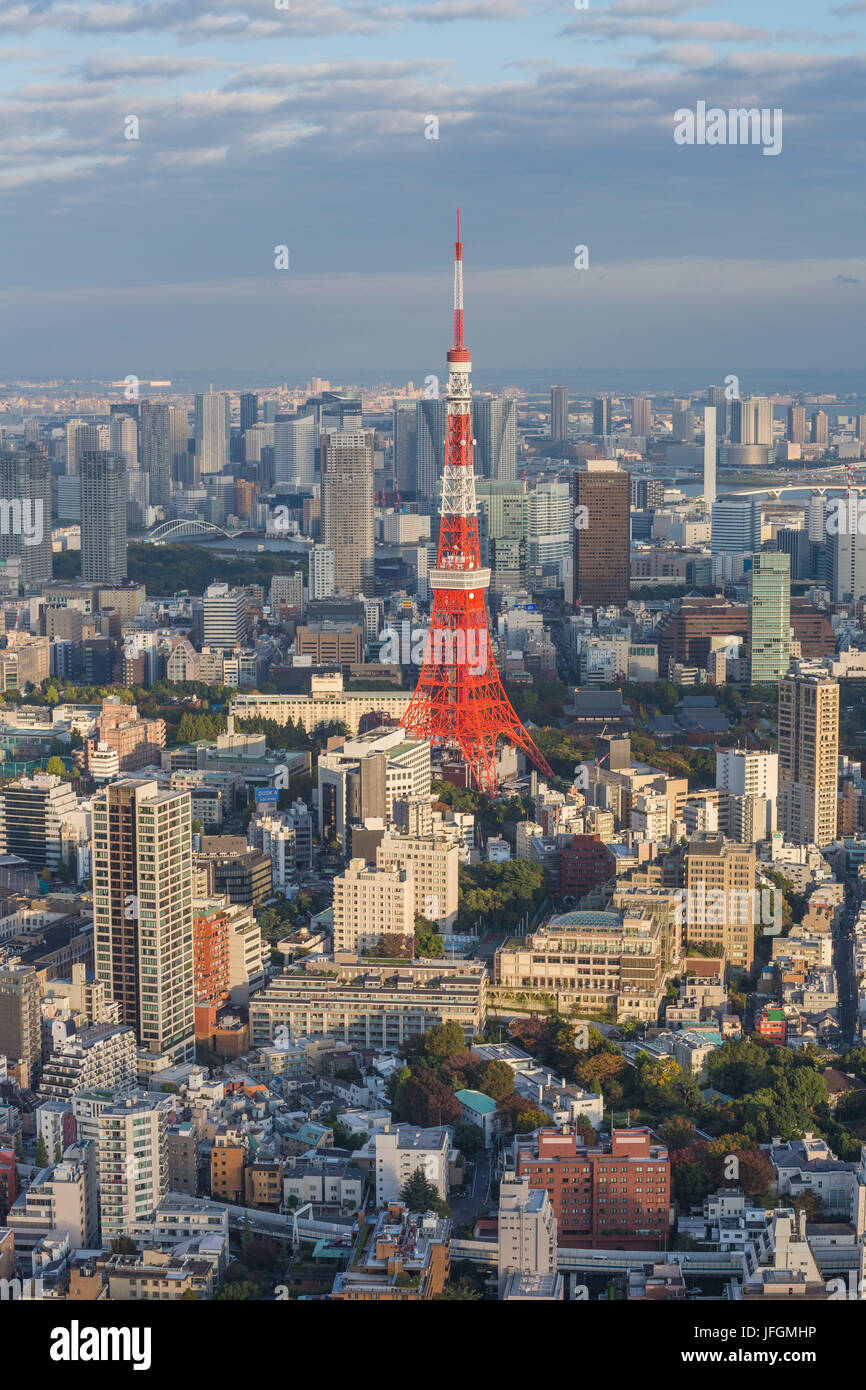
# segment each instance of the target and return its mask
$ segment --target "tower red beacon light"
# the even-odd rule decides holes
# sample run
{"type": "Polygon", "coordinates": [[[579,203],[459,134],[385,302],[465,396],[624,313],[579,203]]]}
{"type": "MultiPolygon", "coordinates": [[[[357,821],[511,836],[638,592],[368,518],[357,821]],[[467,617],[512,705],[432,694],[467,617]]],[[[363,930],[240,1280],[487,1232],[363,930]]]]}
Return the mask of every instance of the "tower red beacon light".
{"type": "Polygon", "coordinates": [[[478,788],[493,795],[497,790],[496,749],[500,737],[523,752],[544,775],[552,778],[554,774],[518,718],[506,694],[492,655],[485,598],[491,571],[481,566],[472,447],[470,374],[472,357],[464,344],[462,250],[458,212],[454,270],[454,341],[447,355],[448,367],[446,443],[437,565],[428,575],[433,599],[429,641],[416,689],[401,722],[407,732],[441,746],[459,749],[478,788]]]}

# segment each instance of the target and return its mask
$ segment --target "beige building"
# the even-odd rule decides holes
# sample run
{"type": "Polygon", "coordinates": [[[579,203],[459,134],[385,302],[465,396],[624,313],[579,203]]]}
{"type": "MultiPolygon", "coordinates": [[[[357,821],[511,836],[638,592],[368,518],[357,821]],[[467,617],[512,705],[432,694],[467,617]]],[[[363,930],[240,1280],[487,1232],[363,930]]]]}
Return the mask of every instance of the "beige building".
{"type": "Polygon", "coordinates": [[[174,1107],[173,1096],[158,1093],[134,1093],[101,1109],[97,1119],[98,1130],[97,1149],[102,1241],[107,1244],[116,1237],[126,1235],[134,1222],[149,1219],[168,1192],[168,1132],[167,1117],[174,1107]]]}
{"type": "Polygon", "coordinates": [[[374,431],[360,429],[353,431],[326,431],[321,439],[322,498],[321,535],[323,544],[334,553],[334,580],[336,592],[355,598],[364,593],[370,596],[374,593],[374,431]]]}
{"type": "Polygon", "coordinates": [[[494,983],[500,1003],[525,1000],[530,1008],[534,998],[552,999],[558,1013],[611,1011],[618,1020],[639,1019],[654,1022],[658,1015],[664,990],[664,944],[661,924],[643,911],[630,915],[614,911],[572,911],[553,917],[541,930],[522,938],[510,938],[494,956],[494,983]]]}
{"type": "Polygon", "coordinates": [[[821,670],[811,671],[790,672],[779,684],[778,740],[779,744],[779,827],[787,840],[800,844],[828,845],[836,838],[839,713],[839,684],[821,670]]]}
{"type": "Polygon", "coordinates": [[[31,637],[13,633],[7,640],[7,645],[0,649],[0,691],[22,690],[38,685],[50,675],[50,644],[47,637],[31,637]]]}
{"type": "Polygon", "coordinates": [[[368,867],[363,859],[352,859],[342,874],[334,879],[333,913],[334,917],[334,952],[348,951],[361,953],[374,947],[384,934],[396,934],[406,937],[414,937],[415,890],[411,864],[405,870],[395,863],[385,867],[368,867]]]}
{"type": "Polygon", "coordinates": [[[396,864],[403,868],[411,866],[414,880],[415,910],[430,920],[436,921],[442,933],[453,932],[458,906],[458,882],[459,846],[454,840],[443,836],[431,836],[425,837],[387,833],[377,849],[377,864],[382,867],[396,864]]]}
{"type": "Polygon", "coordinates": [[[518,1177],[513,1173],[505,1173],[500,1184],[498,1220],[498,1267],[500,1298],[513,1274],[552,1275],[556,1273],[557,1247],[557,1221],[547,1190],[531,1188],[529,1177],[518,1177]]]}
{"type": "Polygon", "coordinates": [[[29,1186],[18,1198],[9,1211],[6,1224],[14,1230],[16,1251],[20,1254],[31,1251],[41,1238],[51,1232],[60,1232],[68,1235],[72,1249],[93,1249],[98,1243],[97,1166],[95,1148],[92,1141],[86,1140],[76,1146],[68,1148],[61,1161],[35,1175],[29,1186]]]}
{"type": "Polygon", "coordinates": [[[345,723],[351,734],[356,736],[363,716],[373,713],[383,713],[399,722],[413,697],[409,691],[344,691],[343,675],[336,673],[322,676],[311,676],[311,694],[239,694],[231,701],[231,714],[240,719],[264,718],[284,725],[291,721],[302,726],[306,732],[312,732],[319,724],[339,721],[345,723]]]}
{"type": "Polygon", "coordinates": [[[755,917],[756,855],[754,846],[729,843],[720,833],[698,833],[691,838],[685,857],[685,891],[683,925],[686,943],[708,943],[717,945],[731,963],[745,969],[751,967],[756,921],[755,917]]]}

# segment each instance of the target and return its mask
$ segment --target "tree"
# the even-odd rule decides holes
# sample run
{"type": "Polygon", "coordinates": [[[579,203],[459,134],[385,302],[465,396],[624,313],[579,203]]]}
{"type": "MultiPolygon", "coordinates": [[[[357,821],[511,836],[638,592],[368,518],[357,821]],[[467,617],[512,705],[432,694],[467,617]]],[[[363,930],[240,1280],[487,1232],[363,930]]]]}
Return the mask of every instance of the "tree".
{"type": "Polygon", "coordinates": [[[467,1157],[471,1157],[484,1146],[484,1136],[482,1131],[477,1125],[462,1122],[454,1128],[454,1142],[457,1149],[467,1157]]]}
{"type": "Polygon", "coordinates": [[[35,1150],[34,1162],[39,1169],[47,1168],[49,1160],[46,1143],[42,1134],[40,1133],[37,1138],[35,1150]]]}
{"type": "Polygon", "coordinates": [[[437,923],[426,918],[420,913],[415,914],[415,948],[418,958],[440,959],[444,957],[444,939],[439,932],[437,923]]]}
{"type": "Polygon", "coordinates": [[[400,1197],[410,1211],[417,1213],[433,1211],[441,1215],[449,1215],[449,1208],[441,1198],[435,1185],[429,1182],[423,1169],[418,1167],[400,1190],[400,1197]]]}
{"type": "Polygon", "coordinates": [[[66,775],[66,768],[61,758],[57,756],[49,757],[46,767],[47,774],[63,777],[66,775]]]}
{"type": "Polygon", "coordinates": [[[498,1102],[511,1095],[514,1091],[514,1072],[508,1064],[502,1061],[494,1059],[487,1063],[482,1074],[480,1088],[483,1093],[498,1102]]]}
{"type": "Polygon", "coordinates": [[[452,1280],[444,1291],[436,1297],[436,1301],[479,1301],[482,1297],[480,1291],[469,1282],[465,1280],[456,1281],[452,1280]]]}
{"type": "Polygon", "coordinates": [[[424,1036],[423,1045],[424,1054],[429,1058],[445,1058],[464,1053],[468,1050],[466,1044],[463,1029],[455,1020],[444,1024],[435,1025],[428,1030],[424,1036]]]}
{"type": "Polygon", "coordinates": [[[426,1067],[412,1074],[401,1093],[400,1097],[411,1123],[424,1127],[443,1125],[456,1125],[461,1119],[461,1108],[452,1089],[426,1067]]]}
{"type": "Polygon", "coordinates": [[[390,959],[411,957],[413,953],[413,937],[400,933],[384,933],[372,952],[375,956],[390,959]]]}

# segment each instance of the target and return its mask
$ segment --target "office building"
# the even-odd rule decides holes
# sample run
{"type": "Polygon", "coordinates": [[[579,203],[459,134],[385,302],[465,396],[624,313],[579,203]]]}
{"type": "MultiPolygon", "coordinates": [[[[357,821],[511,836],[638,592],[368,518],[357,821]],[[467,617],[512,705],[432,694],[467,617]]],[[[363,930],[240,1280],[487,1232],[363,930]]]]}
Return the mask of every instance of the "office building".
{"type": "Polygon", "coordinates": [[[571,487],[568,482],[540,482],[526,494],[526,560],[528,565],[541,565],[561,562],[572,553],[573,543],[571,487]]]}
{"type": "Polygon", "coordinates": [[[690,400],[675,400],[673,404],[671,437],[674,442],[687,443],[693,443],[695,434],[695,417],[690,400]]]}
{"type": "Polygon", "coordinates": [[[354,432],[331,431],[322,436],[322,541],[334,554],[334,580],[336,592],[355,598],[360,594],[375,594],[374,558],[373,431],[360,429],[354,432]]]}
{"type": "Polygon", "coordinates": [[[512,398],[488,396],[473,396],[471,403],[471,414],[473,438],[473,459],[476,476],[504,481],[513,481],[516,476],[516,401],[512,398]]]}
{"type": "Polygon", "coordinates": [[[716,788],[737,796],[751,795],[765,797],[775,802],[778,795],[779,755],[775,753],[736,749],[716,751],[716,788]]]}
{"type": "Polygon", "coordinates": [[[418,488],[418,413],[416,401],[404,401],[395,403],[392,420],[394,486],[401,497],[416,496],[418,488]]]}
{"type": "Polygon", "coordinates": [[[311,489],[315,485],[317,436],[315,416],[311,413],[299,414],[281,414],[277,415],[274,424],[274,481],[276,485],[290,486],[294,490],[311,489]]]}
{"type": "Polygon", "coordinates": [[[229,462],[230,420],[230,402],[228,394],[212,391],[195,395],[194,411],[195,419],[194,429],[195,452],[198,474],[202,476],[224,472],[229,462]]]}
{"type": "Polygon", "coordinates": [[[734,444],[767,446],[773,443],[773,410],[772,403],[768,398],[751,397],[734,399],[730,403],[731,425],[731,439],[734,444]]]}
{"type": "Polygon", "coordinates": [[[756,880],[756,856],[754,846],[729,843],[719,832],[697,832],[689,841],[685,857],[685,909],[683,926],[686,945],[697,944],[712,946],[723,952],[731,964],[743,970],[751,969],[754,941],[754,892],[756,880]]]}
{"type": "Polygon", "coordinates": [[[130,1228],[136,1223],[150,1220],[168,1192],[168,1117],[174,1106],[173,1097],[159,1093],[136,1092],[104,1106],[97,1116],[97,1158],[102,1243],[107,1245],[116,1238],[128,1236],[130,1228]]]}
{"type": "Polygon", "coordinates": [[[85,451],[80,460],[81,489],[81,576],[84,583],[121,584],[127,577],[127,488],[125,464],[122,455],[106,451],[85,451]]]}
{"type": "Polygon", "coordinates": [[[708,507],[712,507],[716,500],[717,429],[717,414],[716,407],[708,406],[703,409],[703,430],[704,434],[703,451],[703,498],[708,507]]]}
{"type": "Polygon", "coordinates": [[[134,1027],[141,1046],[154,1053],[167,1053],[177,1061],[191,1060],[194,1049],[194,1002],[193,998],[191,800],[189,792],[160,791],[155,782],[127,780],[113,783],[95,798],[93,809],[93,882],[96,973],[120,1007],[120,1020],[134,1027]]]}
{"type": "Polygon", "coordinates": [[[609,397],[600,397],[593,400],[593,435],[600,438],[608,437],[611,433],[611,403],[609,397]]]}
{"type": "Polygon", "coordinates": [[[445,455],[446,417],[446,400],[437,397],[416,402],[417,420],[417,496],[433,500],[437,482],[443,475],[445,455]]]}
{"type": "Polygon", "coordinates": [[[799,844],[827,845],[836,838],[836,813],[838,770],[839,690],[837,682],[821,671],[799,670],[788,673],[779,684],[778,742],[779,746],[779,791],[778,824],[786,839],[799,844]]]}
{"type": "Polygon", "coordinates": [[[383,733],[377,729],[357,738],[345,740],[342,746],[319,756],[317,768],[318,784],[319,833],[321,837],[337,839],[345,848],[350,825],[363,825],[367,819],[393,820],[395,802],[414,797],[429,797],[431,784],[430,761],[430,745],[428,741],[408,738],[401,728],[383,733]]]}
{"type": "MultiPolygon", "coordinates": [[[[866,533],[862,533],[857,526],[843,525],[827,537],[827,550],[829,554],[829,581],[834,602],[842,604],[858,603],[866,594],[866,533]]],[[[843,500],[840,504],[842,517],[848,517],[846,504],[843,500]]]]}
{"type": "Polygon", "coordinates": [[[551,390],[551,423],[550,436],[553,441],[567,441],[569,432],[569,401],[567,387],[553,386],[551,390]]]}
{"type": "Polygon", "coordinates": [[[729,424],[729,403],[725,386],[709,385],[707,392],[708,404],[716,409],[717,415],[717,434],[719,439],[725,438],[728,432],[729,424]]]}
{"type": "Polygon", "coordinates": [[[232,588],[226,584],[219,583],[208,586],[202,600],[203,618],[203,645],[211,649],[230,650],[245,644],[247,636],[247,619],[246,615],[247,597],[244,589],[232,588]]]}
{"type": "Polygon", "coordinates": [[[239,425],[242,433],[249,429],[253,428],[258,424],[259,406],[257,393],[245,392],[240,394],[239,405],[239,425]]]}
{"type": "Polygon", "coordinates": [[[0,453],[0,563],[16,557],[18,561],[19,584],[51,581],[52,575],[51,485],[50,462],[45,452],[33,446],[21,451],[0,453]]]}
{"type": "Polygon", "coordinates": [[[630,475],[610,461],[590,460],[574,474],[573,484],[574,518],[574,601],[589,607],[613,605],[624,609],[629,599],[630,565],[630,475]]]}
{"type": "Polygon", "coordinates": [[[761,539],[761,502],[747,498],[725,498],[713,502],[711,516],[711,548],[714,556],[723,553],[750,554],[760,549],[761,539]]]}
{"type": "Polygon", "coordinates": [[[751,684],[774,683],[787,671],[790,657],[790,561],[786,554],[778,552],[759,552],[754,556],[750,579],[749,626],[748,640],[750,668],[751,684]]]}

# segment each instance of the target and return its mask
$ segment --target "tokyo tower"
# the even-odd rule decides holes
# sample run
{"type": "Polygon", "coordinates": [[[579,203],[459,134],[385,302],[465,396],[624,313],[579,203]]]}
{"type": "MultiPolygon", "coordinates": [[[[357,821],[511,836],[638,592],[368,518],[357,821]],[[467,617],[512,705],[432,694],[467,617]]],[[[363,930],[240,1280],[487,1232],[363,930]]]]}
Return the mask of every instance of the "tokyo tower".
{"type": "Polygon", "coordinates": [[[428,578],[434,597],[429,638],[418,684],[401,723],[408,732],[431,743],[459,748],[477,786],[492,795],[497,791],[496,748],[500,737],[520,750],[549,778],[554,775],[512,708],[496,668],[490,644],[485,596],[491,570],[481,567],[472,447],[470,373],[472,360],[463,338],[462,247],[458,213],[454,271],[454,342],[447,355],[448,369],[446,443],[437,565],[428,578]]]}

